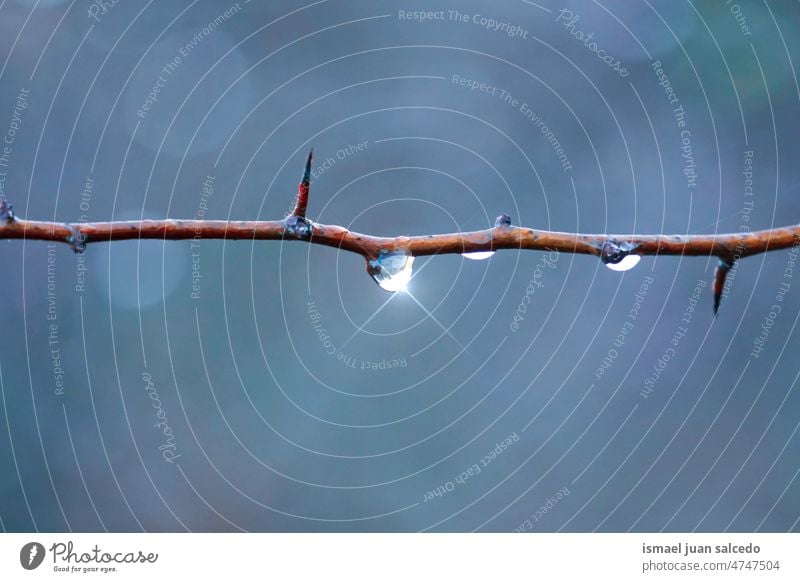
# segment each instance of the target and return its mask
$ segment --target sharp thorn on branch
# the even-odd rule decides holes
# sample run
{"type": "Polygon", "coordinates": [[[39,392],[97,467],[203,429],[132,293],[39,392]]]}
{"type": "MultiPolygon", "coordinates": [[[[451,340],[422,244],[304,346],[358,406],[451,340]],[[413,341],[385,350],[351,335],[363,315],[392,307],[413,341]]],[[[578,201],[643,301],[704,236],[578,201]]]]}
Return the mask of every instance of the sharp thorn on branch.
{"type": "Polygon", "coordinates": [[[308,154],[304,169],[298,189],[295,207],[292,213],[284,221],[286,234],[301,240],[310,240],[313,230],[312,223],[306,217],[310,189],[311,175],[311,171],[313,160],[313,149],[311,149],[308,154]]]}
{"type": "Polygon", "coordinates": [[[311,171],[313,159],[313,147],[309,152],[307,158],[303,174],[298,188],[296,204],[292,215],[298,217],[305,218],[308,204],[311,178],[311,171]]]}
{"type": "Polygon", "coordinates": [[[715,270],[714,283],[712,288],[714,296],[714,315],[717,315],[720,305],[724,289],[725,283],[728,273],[733,266],[734,261],[729,261],[721,257],[715,270]]]}

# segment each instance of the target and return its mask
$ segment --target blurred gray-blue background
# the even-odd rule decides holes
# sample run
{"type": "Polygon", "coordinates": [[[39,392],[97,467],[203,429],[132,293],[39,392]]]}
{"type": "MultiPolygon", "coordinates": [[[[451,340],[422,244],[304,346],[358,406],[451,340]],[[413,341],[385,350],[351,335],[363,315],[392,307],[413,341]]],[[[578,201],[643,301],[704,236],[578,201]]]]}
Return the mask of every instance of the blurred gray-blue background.
{"type": "MultiPolygon", "coordinates": [[[[409,293],[388,294],[368,279],[361,257],[314,245],[210,241],[95,244],[79,257],[64,244],[0,242],[0,526],[6,531],[787,531],[800,529],[800,416],[797,252],[779,251],[741,261],[715,319],[710,288],[715,262],[707,258],[645,257],[631,272],[612,272],[593,257],[505,251],[481,263],[455,255],[417,259],[409,293]]],[[[580,232],[705,233],[753,230],[800,222],[800,92],[794,66],[800,61],[800,5],[796,2],[581,1],[317,2],[6,0],[0,3],[0,190],[23,218],[68,221],[152,218],[276,219],[289,212],[306,151],[313,145],[316,158],[309,217],[386,237],[487,228],[501,212],[528,227],[580,232]]]]}

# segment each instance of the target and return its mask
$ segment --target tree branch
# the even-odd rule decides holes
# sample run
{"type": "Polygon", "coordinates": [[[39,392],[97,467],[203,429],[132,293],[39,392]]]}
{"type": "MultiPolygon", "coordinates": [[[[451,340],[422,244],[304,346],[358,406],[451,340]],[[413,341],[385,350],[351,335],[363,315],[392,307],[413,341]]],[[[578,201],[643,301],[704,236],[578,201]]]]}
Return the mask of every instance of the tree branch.
{"type": "Polygon", "coordinates": [[[0,199],[0,239],[19,239],[63,242],[71,245],[76,252],[83,252],[87,244],[136,239],[179,240],[214,239],[239,240],[296,240],[323,245],[359,254],[369,262],[388,254],[401,253],[414,256],[520,249],[596,255],[605,263],[616,264],[629,255],[717,256],[720,260],[713,287],[716,313],[722,293],[726,275],[736,260],[753,255],[800,245],[800,225],[796,225],[752,232],[708,235],[690,235],[582,234],[539,230],[511,225],[511,219],[506,215],[499,216],[494,228],[469,232],[415,236],[381,237],[354,232],[340,226],[315,223],[306,218],[310,186],[312,156],[309,152],[293,212],[282,221],[234,221],[169,219],[157,220],[70,223],[19,220],[5,200],[0,199]]]}

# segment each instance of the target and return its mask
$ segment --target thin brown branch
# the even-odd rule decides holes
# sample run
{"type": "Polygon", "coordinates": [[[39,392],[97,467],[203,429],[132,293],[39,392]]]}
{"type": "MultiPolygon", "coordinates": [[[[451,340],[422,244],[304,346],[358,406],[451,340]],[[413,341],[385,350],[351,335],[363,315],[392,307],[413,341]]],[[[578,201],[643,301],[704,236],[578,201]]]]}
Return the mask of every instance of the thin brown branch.
{"type": "Polygon", "coordinates": [[[296,240],[323,245],[359,254],[370,262],[387,253],[401,252],[414,256],[520,249],[595,255],[607,263],[618,263],[628,255],[716,256],[721,260],[713,288],[717,311],[726,275],[734,261],[751,255],[800,245],[800,225],[796,225],[752,232],[708,235],[646,235],[628,234],[618,235],[557,232],[514,226],[507,215],[499,216],[494,228],[469,232],[415,236],[381,237],[354,232],[340,226],[315,223],[306,219],[312,156],[310,152],[299,188],[294,212],[281,221],[230,221],[169,219],[157,220],[69,223],[30,221],[17,218],[5,200],[0,200],[0,239],[20,239],[65,242],[81,253],[87,244],[137,239],[182,240],[194,239],[257,240],[296,240]]]}
{"type": "Polygon", "coordinates": [[[770,251],[788,248],[800,242],[800,225],[751,232],[744,234],[690,235],[583,234],[540,230],[514,226],[499,226],[485,230],[457,233],[416,236],[378,237],[351,231],[343,227],[309,222],[313,231],[310,236],[299,236],[287,225],[287,220],[269,221],[234,221],[169,219],[157,220],[71,223],[33,221],[16,219],[0,224],[0,239],[23,239],[72,243],[80,236],[86,243],[109,242],[136,239],[184,240],[193,239],[263,240],[300,239],[310,243],[324,245],[359,254],[367,258],[375,258],[382,252],[405,251],[414,256],[511,249],[542,250],[601,256],[603,247],[628,243],[630,247],[626,254],[651,255],[715,256],[732,260],[770,251]]]}

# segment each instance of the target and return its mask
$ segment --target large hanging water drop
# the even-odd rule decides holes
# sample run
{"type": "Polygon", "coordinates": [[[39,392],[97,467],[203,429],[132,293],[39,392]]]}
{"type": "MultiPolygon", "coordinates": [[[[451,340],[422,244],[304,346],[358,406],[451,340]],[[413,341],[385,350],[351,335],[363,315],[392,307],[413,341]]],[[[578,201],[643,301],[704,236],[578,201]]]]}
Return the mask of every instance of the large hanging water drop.
{"type": "Polygon", "coordinates": [[[610,269],[616,271],[626,271],[631,269],[637,265],[642,257],[631,252],[637,248],[633,244],[626,242],[606,241],[601,250],[601,261],[610,269]]]}
{"type": "Polygon", "coordinates": [[[491,257],[495,254],[495,251],[477,251],[475,252],[466,252],[461,254],[464,258],[477,261],[489,259],[491,257]]]}
{"type": "Polygon", "coordinates": [[[390,292],[397,292],[405,290],[412,276],[413,265],[414,257],[406,251],[396,251],[392,252],[382,251],[377,259],[368,261],[367,266],[367,271],[381,288],[390,292]]]}

